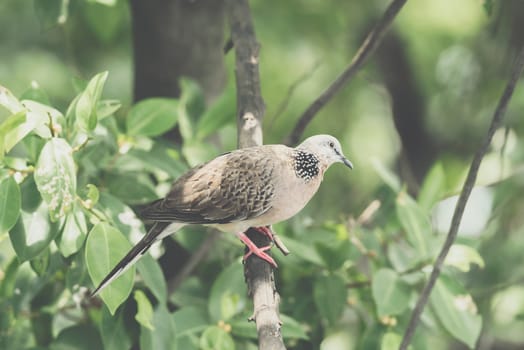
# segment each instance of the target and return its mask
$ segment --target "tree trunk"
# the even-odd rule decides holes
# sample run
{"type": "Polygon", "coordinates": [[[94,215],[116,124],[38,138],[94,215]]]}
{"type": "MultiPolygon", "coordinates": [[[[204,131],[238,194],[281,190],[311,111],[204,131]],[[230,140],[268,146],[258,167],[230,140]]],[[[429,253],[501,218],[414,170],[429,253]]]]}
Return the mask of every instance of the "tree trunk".
{"type": "Polygon", "coordinates": [[[224,56],[222,48],[224,44],[224,4],[222,0],[131,0],[134,54],[134,101],[155,96],[178,97],[180,93],[178,82],[179,78],[184,76],[195,79],[201,85],[208,103],[221,93],[225,84],[226,76],[224,65],[224,56]]]}
{"type": "Polygon", "coordinates": [[[387,89],[391,97],[392,109],[394,123],[402,144],[402,152],[400,162],[400,169],[404,180],[408,183],[410,192],[416,193],[419,186],[428,170],[436,159],[437,150],[424,122],[426,111],[426,102],[418,84],[407,53],[404,44],[398,34],[392,32],[385,37],[377,53],[377,61],[387,89]]]}

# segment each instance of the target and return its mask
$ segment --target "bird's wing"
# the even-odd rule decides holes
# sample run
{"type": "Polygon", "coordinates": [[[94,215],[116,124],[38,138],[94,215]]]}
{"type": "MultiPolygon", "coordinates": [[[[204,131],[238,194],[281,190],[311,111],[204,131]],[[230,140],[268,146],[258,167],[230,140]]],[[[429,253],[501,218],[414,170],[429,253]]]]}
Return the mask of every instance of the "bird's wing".
{"type": "Polygon", "coordinates": [[[142,212],[142,218],[158,221],[175,221],[194,224],[220,224],[250,219],[260,216],[271,208],[273,199],[275,195],[275,180],[273,176],[277,162],[274,152],[270,146],[242,149],[220,156],[209,162],[188,172],[175,182],[169,194],[163,199],[154,202],[142,212]]]}

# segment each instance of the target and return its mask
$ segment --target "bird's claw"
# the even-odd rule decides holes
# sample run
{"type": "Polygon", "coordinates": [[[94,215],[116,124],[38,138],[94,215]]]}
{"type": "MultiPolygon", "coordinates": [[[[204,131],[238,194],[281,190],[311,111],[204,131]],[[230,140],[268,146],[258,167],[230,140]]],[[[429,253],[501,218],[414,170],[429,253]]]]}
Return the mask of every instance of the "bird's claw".
{"type": "Polygon", "coordinates": [[[290,254],[289,250],[284,244],[281,240],[279,236],[272,230],[271,226],[263,226],[259,227],[255,227],[256,230],[261,233],[268,237],[272,243],[274,243],[279,250],[286,256],[290,254]]]}
{"type": "Polygon", "coordinates": [[[251,241],[251,240],[245,233],[241,232],[236,234],[242,242],[246,245],[249,250],[248,253],[244,255],[243,261],[245,261],[249,256],[253,254],[257,256],[268,263],[275,268],[279,267],[278,266],[273,258],[265,252],[271,248],[271,246],[259,247],[251,241]]]}
{"type": "Polygon", "coordinates": [[[253,254],[264,260],[274,267],[275,268],[279,267],[278,266],[274,259],[269,255],[264,252],[271,248],[271,246],[267,246],[263,247],[257,247],[257,249],[251,249],[244,255],[243,259],[244,263],[247,259],[249,257],[253,254]]]}

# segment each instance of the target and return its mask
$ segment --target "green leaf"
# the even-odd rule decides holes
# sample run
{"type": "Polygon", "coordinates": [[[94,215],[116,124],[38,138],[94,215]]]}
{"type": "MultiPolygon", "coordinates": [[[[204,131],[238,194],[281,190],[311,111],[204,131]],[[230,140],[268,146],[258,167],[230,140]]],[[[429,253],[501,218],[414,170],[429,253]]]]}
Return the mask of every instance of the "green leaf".
{"type": "Polygon", "coordinates": [[[420,263],[420,258],[415,250],[407,241],[403,240],[399,240],[397,241],[393,241],[388,244],[387,255],[390,262],[394,270],[402,272],[413,268],[420,263]]]}
{"type": "Polygon", "coordinates": [[[244,282],[244,277],[242,265],[235,261],[234,263],[222,271],[214,282],[210,292],[208,308],[212,321],[217,322],[221,320],[226,321],[242,311],[247,302],[246,298],[247,294],[246,286],[244,282]]]}
{"type": "Polygon", "coordinates": [[[72,209],[76,193],[76,170],[74,161],[72,155],[72,150],[68,143],[63,139],[59,138],[53,138],[47,142],[42,150],[35,168],[34,176],[37,187],[49,209],[51,220],[55,221],[69,213],[72,209]]]}
{"type": "Polygon", "coordinates": [[[28,134],[26,133],[20,133],[19,131],[23,126],[26,121],[26,111],[24,110],[7,117],[6,119],[0,126],[0,159],[2,159],[5,153],[9,152],[12,148],[17,143],[24,137],[28,134]]]}
{"type": "MultiPolygon", "coordinates": [[[[195,306],[184,306],[173,313],[172,317],[177,327],[177,337],[189,335],[203,331],[208,325],[206,310],[195,306]]],[[[246,323],[244,319],[243,323],[246,323]]]]}
{"type": "Polygon", "coordinates": [[[24,110],[8,118],[6,128],[10,129],[4,133],[4,143],[3,141],[4,152],[8,152],[10,150],[23,139],[32,131],[40,127],[45,126],[45,123],[48,122],[49,118],[39,113],[30,112],[26,110],[24,110]]]}
{"type": "Polygon", "coordinates": [[[207,311],[205,305],[201,307],[191,306],[185,306],[174,312],[172,315],[173,320],[176,326],[176,343],[177,349],[190,350],[200,350],[199,345],[199,338],[201,334],[209,325],[207,311]]]}
{"type": "Polygon", "coordinates": [[[229,124],[235,122],[236,118],[236,93],[232,85],[225,90],[225,91],[204,113],[198,121],[197,126],[196,139],[202,139],[229,124]]]}
{"type": "Polygon", "coordinates": [[[34,133],[42,138],[47,139],[51,138],[53,133],[58,136],[62,131],[65,120],[61,112],[54,108],[38,102],[29,100],[23,100],[22,102],[26,110],[27,115],[26,116],[27,122],[25,126],[29,131],[34,129],[34,133]]]}
{"type": "Polygon", "coordinates": [[[102,100],[98,102],[97,109],[97,114],[98,120],[101,120],[112,115],[118,110],[120,109],[122,105],[119,100],[102,100]]]}
{"type": "Polygon", "coordinates": [[[203,333],[200,339],[200,348],[203,350],[235,350],[235,344],[231,336],[223,329],[217,326],[209,326],[203,333]]]}
{"type": "Polygon", "coordinates": [[[452,245],[448,254],[444,262],[445,265],[453,266],[457,268],[463,272],[469,272],[472,264],[476,264],[481,268],[483,268],[485,264],[483,259],[480,255],[478,251],[471,247],[466,245],[457,244],[452,245]]]}
{"type": "MultiPolygon", "coordinates": [[[[132,247],[120,231],[104,222],[100,222],[93,227],[88,236],[85,251],[85,256],[87,268],[93,283],[96,287],[132,247]]],[[[130,269],[109,284],[105,289],[100,292],[101,297],[107,306],[112,315],[114,314],[119,305],[126,300],[132,290],[135,272],[135,268],[133,265],[130,269]]]]}
{"type": "Polygon", "coordinates": [[[20,213],[21,203],[21,193],[18,185],[12,176],[9,176],[4,178],[0,179],[0,234],[6,232],[12,228],[17,221],[20,213]]]}
{"type": "Polygon", "coordinates": [[[99,200],[99,191],[97,187],[95,185],[91,184],[87,184],[86,186],[87,192],[87,198],[90,202],[90,205],[94,205],[93,206],[97,204],[99,200]]]}
{"type": "Polygon", "coordinates": [[[395,193],[400,192],[401,188],[401,182],[396,174],[395,174],[382,163],[374,158],[372,161],[372,165],[375,171],[386,185],[391,188],[395,193]]]}
{"type": "Polygon", "coordinates": [[[444,192],[445,186],[445,176],[444,169],[441,163],[439,162],[434,165],[426,176],[419,192],[418,199],[419,206],[426,212],[430,213],[429,212],[435,203],[440,200],[444,192]]]}
{"type": "Polygon", "coordinates": [[[49,213],[46,205],[41,204],[36,211],[29,213],[22,211],[17,222],[9,232],[10,239],[13,247],[18,257],[21,262],[32,259],[45,250],[58,232],[58,227],[49,221],[49,213]]]}
{"type": "Polygon", "coordinates": [[[39,155],[45,144],[48,140],[40,138],[36,135],[30,134],[22,140],[22,144],[25,149],[27,153],[26,156],[28,161],[34,164],[37,162],[39,155]]]}
{"type": "Polygon", "coordinates": [[[62,330],[54,341],[49,345],[49,350],[84,350],[103,349],[102,341],[99,334],[96,329],[89,325],[76,325],[62,330]]]}
{"type": "Polygon", "coordinates": [[[258,335],[255,322],[246,322],[246,317],[239,320],[235,319],[230,323],[231,329],[231,334],[237,337],[256,340],[258,337],[258,335]]]}
{"type": "Polygon", "coordinates": [[[65,280],[66,284],[66,288],[70,291],[74,293],[79,291],[80,286],[84,286],[88,285],[91,281],[90,280],[85,261],[85,254],[75,254],[69,258],[70,264],[66,272],[65,280]]]}
{"type": "Polygon", "coordinates": [[[315,280],[314,285],[313,295],[316,307],[318,309],[320,316],[328,321],[330,325],[334,325],[337,321],[343,312],[347,297],[347,289],[343,280],[338,275],[328,275],[326,276],[321,276],[315,280]]]}
{"type": "Polygon", "coordinates": [[[178,116],[178,100],[165,98],[149,98],[141,101],[133,106],[129,112],[126,121],[127,131],[129,135],[138,136],[156,136],[165,133],[175,126],[178,116]]]}
{"type": "Polygon", "coordinates": [[[189,141],[184,143],[182,150],[182,153],[189,164],[192,167],[203,163],[208,161],[216,156],[216,148],[208,143],[204,142],[193,141],[189,141]]]}
{"type": "Polygon", "coordinates": [[[87,225],[83,211],[77,208],[66,216],[64,227],[61,234],[57,240],[58,246],[60,251],[64,257],[68,257],[78,251],[84,243],[87,232],[87,225]]]}
{"type": "Polygon", "coordinates": [[[149,288],[160,304],[165,304],[167,300],[167,287],[165,279],[163,273],[159,264],[150,254],[145,254],[137,263],[137,268],[143,280],[145,285],[149,288]]]}
{"type": "Polygon", "coordinates": [[[469,294],[455,294],[449,289],[451,281],[446,280],[445,276],[441,276],[437,281],[431,294],[429,300],[433,310],[443,327],[455,338],[461,341],[471,348],[474,348],[482,327],[482,318],[477,312],[473,300],[469,294]]]}
{"type": "Polygon", "coordinates": [[[21,102],[6,88],[0,85],[0,106],[2,106],[7,109],[10,113],[15,114],[24,110],[25,109],[21,102]]]}
{"type": "Polygon", "coordinates": [[[193,120],[200,116],[204,112],[205,108],[205,101],[204,94],[200,86],[196,80],[185,77],[179,78],[179,84],[181,89],[180,100],[181,105],[184,107],[189,117],[193,120]]]}
{"type": "Polygon", "coordinates": [[[396,212],[401,224],[407,235],[408,240],[421,256],[423,258],[428,257],[430,252],[429,245],[429,238],[432,231],[430,222],[428,217],[412,198],[404,192],[402,192],[397,196],[396,205],[396,212]]]}
{"type": "Polygon", "coordinates": [[[330,244],[323,241],[315,242],[315,248],[318,253],[322,258],[327,269],[331,271],[334,271],[341,267],[343,263],[348,260],[348,254],[351,248],[351,243],[347,240],[337,240],[336,245],[330,244]]]}
{"type": "Polygon", "coordinates": [[[195,140],[195,135],[196,131],[195,128],[198,118],[203,112],[205,108],[205,104],[202,91],[197,82],[191,79],[185,78],[179,79],[181,91],[180,100],[180,104],[178,109],[179,113],[179,129],[183,139],[186,141],[195,140]]]}
{"type": "Polygon", "coordinates": [[[291,317],[280,313],[280,319],[283,323],[282,328],[282,335],[284,339],[297,339],[310,340],[306,332],[307,326],[299,323],[298,321],[291,317]]]}
{"type": "Polygon", "coordinates": [[[145,174],[122,174],[116,173],[107,178],[107,185],[111,193],[125,202],[131,204],[142,204],[150,202],[158,198],[153,184],[150,178],[145,174]]]}
{"type": "Polygon", "coordinates": [[[105,71],[96,75],[90,80],[85,89],[79,96],[75,106],[75,110],[77,125],[82,130],[93,130],[96,126],[98,118],[97,113],[97,108],[102,92],[104,86],[109,72],[105,71]]]}
{"type": "Polygon", "coordinates": [[[402,313],[407,309],[411,293],[409,286],[401,280],[396,272],[390,269],[382,268],[373,274],[372,285],[372,292],[373,298],[377,307],[377,312],[379,317],[391,315],[398,315],[402,313]]]}
{"type": "Polygon", "coordinates": [[[176,305],[180,306],[189,305],[205,307],[207,311],[209,307],[210,298],[208,297],[209,293],[209,288],[202,283],[198,278],[194,277],[189,277],[179,286],[173,294],[171,294],[169,300],[176,305]]]}
{"type": "Polygon", "coordinates": [[[384,326],[377,322],[375,322],[368,326],[364,332],[363,336],[361,338],[359,344],[358,349],[380,349],[382,336],[385,332],[384,326]]]}
{"type": "Polygon", "coordinates": [[[4,269],[4,275],[2,281],[0,284],[0,299],[7,298],[11,298],[13,295],[15,289],[15,285],[17,280],[17,274],[20,264],[19,260],[15,256],[10,262],[4,269]]]}
{"type": "Polygon", "coordinates": [[[40,254],[36,257],[30,260],[30,265],[32,269],[38,276],[42,276],[47,270],[49,266],[50,262],[50,250],[48,246],[44,251],[44,252],[40,254]]]}
{"type": "Polygon", "coordinates": [[[134,297],[137,304],[137,312],[135,316],[136,321],[144,327],[154,331],[154,327],[152,323],[153,319],[153,308],[149,300],[143,292],[137,289],[134,293],[134,297]]]}
{"type": "Polygon", "coordinates": [[[100,192],[99,206],[96,208],[101,210],[121,232],[128,237],[135,236],[141,236],[146,234],[142,221],[138,219],[133,210],[117,198],[105,192],[100,192]]]}
{"type": "Polygon", "coordinates": [[[29,212],[33,212],[39,207],[42,202],[42,198],[37,188],[34,178],[33,173],[24,180],[20,186],[21,194],[21,198],[22,210],[29,212]]]}
{"type": "Polygon", "coordinates": [[[326,332],[326,334],[323,338],[320,344],[319,348],[323,350],[331,350],[361,349],[377,349],[377,347],[371,347],[367,346],[363,347],[355,347],[355,336],[350,332],[345,329],[339,328],[337,327],[335,331],[326,332]]]}
{"type": "Polygon", "coordinates": [[[122,171],[122,170],[131,171],[143,171],[144,168],[151,172],[161,171],[167,173],[170,178],[177,178],[183,174],[188,168],[186,163],[180,160],[180,157],[172,154],[173,150],[155,141],[153,148],[147,151],[138,149],[132,149],[127,153],[118,159],[115,166],[122,171]]]}
{"type": "Polygon", "coordinates": [[[107,308],[103,308],[100,325],[100,331],[104,347],[102,348],[105,350],[122,350],[131,348],[131,341],[130,336],[126,333],[124,314],[123,312],[117,312],[114,316],[110,314],[107,308]]]}
{"type": "Polygon", "coordinates": [[[158,305],[153,314],[153,323],[154,331],[151,330],[142,326],[140,330],[140,349],[169,350],[176,350],[176,331],[174,321],[165,306],[158,305]]]}
{"type": "Polygon", "coordinates": [[[107,45],[112,44],[121,32],[126,18],[125,6],[125,2],[120,1],[117,6],[117,0],[100,0],[94,1],[90,0],[90,4],[82,8],[84,17],[90,31],[95,34],[98,40],[107,45]],[[110,6],[106,5],[111,2],[110,6]]]}
{"type": "Polygon", "coordinates": [[[402,339],[400,334],[392,332],[388,332],[383,335],[380,350],[397,350],[399,347],[402,339]]]}
{"type": "Polygon", "coordinates": [[[300,258],[300,259],[314,264],[315,265],[324,265],[323,259],[316,250],[311,245],[305,244],[300,241],[287,236],[282,236],[280,237],[284,244],[292,253],[288,258],[294,259],[295,258],[300,258]]]}

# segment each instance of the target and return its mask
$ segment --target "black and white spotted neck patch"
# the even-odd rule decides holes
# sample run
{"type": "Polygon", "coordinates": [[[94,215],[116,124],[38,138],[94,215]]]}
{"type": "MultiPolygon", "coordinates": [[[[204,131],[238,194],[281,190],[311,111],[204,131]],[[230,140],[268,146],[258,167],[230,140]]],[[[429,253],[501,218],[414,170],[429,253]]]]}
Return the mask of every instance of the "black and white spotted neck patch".
{"type": "Polygon", "coordinates": [[[318,176],[320,172],[319,164],[319,160],[314,154],[300,150],[296,150],[293,155],[293,167],[295,171],[296,177],[303,179],[306,183],[318,176]]]}

